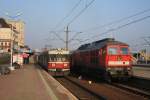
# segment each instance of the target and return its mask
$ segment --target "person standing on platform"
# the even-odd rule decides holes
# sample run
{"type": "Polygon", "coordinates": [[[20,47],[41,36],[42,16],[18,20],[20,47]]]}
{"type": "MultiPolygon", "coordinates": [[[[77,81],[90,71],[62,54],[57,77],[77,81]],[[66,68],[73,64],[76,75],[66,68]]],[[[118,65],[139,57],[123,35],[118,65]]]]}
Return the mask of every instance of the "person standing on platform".
{"type": "Polygon", "coordinates": [[[29,54],[25,53],[23,53],[23,60],[24,64],[28,64],[29,54]]]}

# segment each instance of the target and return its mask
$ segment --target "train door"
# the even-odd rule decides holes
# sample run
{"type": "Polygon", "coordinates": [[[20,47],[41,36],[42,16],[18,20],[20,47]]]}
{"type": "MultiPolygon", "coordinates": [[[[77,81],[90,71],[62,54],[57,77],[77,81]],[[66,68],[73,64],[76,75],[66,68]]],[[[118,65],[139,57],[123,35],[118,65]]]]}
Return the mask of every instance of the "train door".
{"type": "Polygon", "coordinates": [[[102,68],[103,67],[105,66],[106,58],[106,47],[104,47],[100,49],[99,52],[99,64],[102,68]]]}

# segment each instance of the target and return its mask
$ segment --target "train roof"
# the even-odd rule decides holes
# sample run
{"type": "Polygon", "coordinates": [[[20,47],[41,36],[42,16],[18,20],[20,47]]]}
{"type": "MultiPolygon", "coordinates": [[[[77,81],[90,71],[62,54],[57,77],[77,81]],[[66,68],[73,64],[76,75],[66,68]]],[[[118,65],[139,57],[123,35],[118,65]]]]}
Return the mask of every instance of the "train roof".
{"type": "Polygon", "coordinates": [[[96,49],[103,47],[107,45],[123,45],[128,46],[128,44],[118,41],[117,41],[113,38],[106,38],[101,40],[100,40],[92,42],[92,43],[85,44],[80,46],[77,50],[80,50],[78,51],[83,50],[96,49]]]}
{"type": "Polygon", "coordinates": [[[54,49],[50,49],[48,52],[48,54],[69,54],[69,50],[67,50],[63,48],[58,48],[54,49]]]}
{"type": "Polygon", "coordinates": [[[40,53],[41,55],[50,54],[70,54],[70,51],[63,48],[52,48],[54,49],[47,50],[40,53]]]}

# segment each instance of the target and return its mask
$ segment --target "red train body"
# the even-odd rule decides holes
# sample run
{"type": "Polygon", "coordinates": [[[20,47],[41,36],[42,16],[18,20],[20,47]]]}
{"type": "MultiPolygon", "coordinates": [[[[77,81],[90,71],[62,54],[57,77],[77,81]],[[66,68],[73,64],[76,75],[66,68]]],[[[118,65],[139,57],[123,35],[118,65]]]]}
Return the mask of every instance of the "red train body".
{"type": "Polygon", "coordinates": [[[129,47],[126,43],[118,42],[120,41],[115,41],[115,39],[111,38],[107,38],[102,40],[80,46],[77,50],[72,53],[71,58],[71,71],[73,71],[83,73],[90,73],[104,76],[107,80],[112,78],[115,77],[130,77],[132,74],[131,57],[129,47]]]}
{"type": "Polygon", "coordinates": [[[54,72],[53,75],[56,75],[58,72],[58,75],[65,75],[69,73],[70,72],[70,68],[69,55],[69,51],[62,49],[54,49],[47,51],[40,54],[38,61],[38,62],[42,67],[43,65],[43,68],[52,73],[53,72],[54,72]]]}

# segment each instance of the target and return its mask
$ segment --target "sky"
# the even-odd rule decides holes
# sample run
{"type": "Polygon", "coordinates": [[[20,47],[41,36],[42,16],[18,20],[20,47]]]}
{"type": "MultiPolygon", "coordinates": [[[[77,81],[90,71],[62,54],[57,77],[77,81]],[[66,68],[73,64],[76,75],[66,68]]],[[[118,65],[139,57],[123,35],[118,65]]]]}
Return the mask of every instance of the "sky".
{"type": "Polygon", "coordinates": [[[116,40],[124,42],[129,44],[134,52],[145,48],[149,49],[150,47],[147,46],[150,41],[150,0],[94,0],[88,8],[87,5],[93,0],[0,0],[0,17],[7,19],[9,18],[4,14],[7,13],[11,16],[15,16],[19,11],[23,14],[15,18],[15,20],[21,20],[25,22],[25,44],[29,46],[30,48],[34,49],[38,49],[46,47],[51,48],[65,48],[65,31],[68,24],[69,34],[69,49],[74,49],[78,48],[82,44],[89,43],[95,41],[106,38],[114,37],[116,40]],[[75,18],[86,6],[87,8],[76,18],[75,18]],[[79,3],[74,10],[72,10],[77,3],[79,3]],[[121,19],[125,20],[118,22],[115,22],[121,19]],[[131,18],[125,19],[129,16],[133,16],[131,18]]]}

